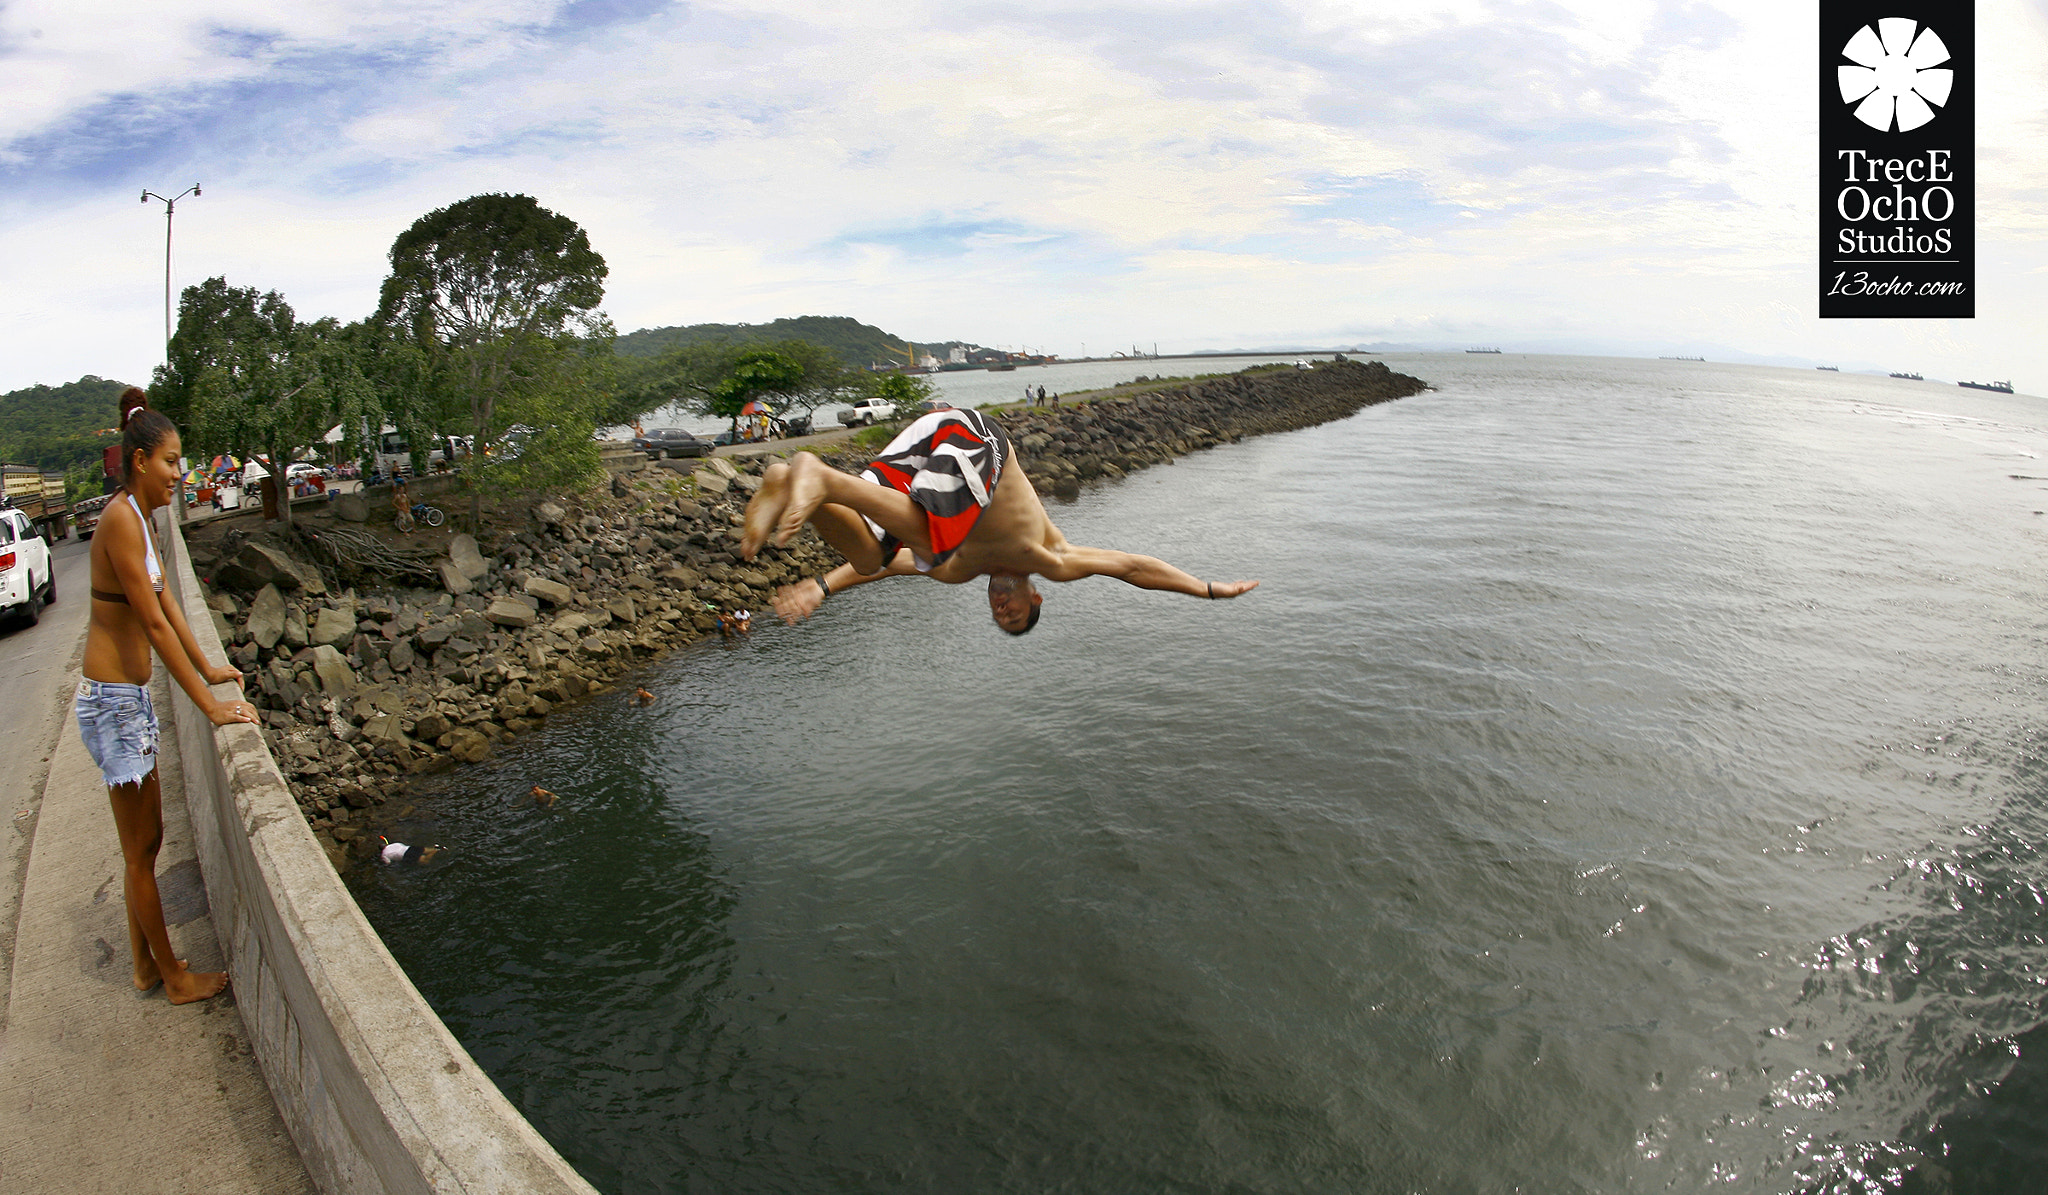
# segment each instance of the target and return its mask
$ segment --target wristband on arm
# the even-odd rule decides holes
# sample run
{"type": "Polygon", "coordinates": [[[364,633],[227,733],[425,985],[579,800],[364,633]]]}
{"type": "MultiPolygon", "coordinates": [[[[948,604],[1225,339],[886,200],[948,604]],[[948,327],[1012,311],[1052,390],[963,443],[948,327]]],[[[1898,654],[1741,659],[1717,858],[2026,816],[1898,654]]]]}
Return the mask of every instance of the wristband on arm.
{"type": "Polygon", "coordinates": [[[831,595],[832,591],[823,574],[821,574],[814,578],[821,591],[821,600],[831,595]]]}

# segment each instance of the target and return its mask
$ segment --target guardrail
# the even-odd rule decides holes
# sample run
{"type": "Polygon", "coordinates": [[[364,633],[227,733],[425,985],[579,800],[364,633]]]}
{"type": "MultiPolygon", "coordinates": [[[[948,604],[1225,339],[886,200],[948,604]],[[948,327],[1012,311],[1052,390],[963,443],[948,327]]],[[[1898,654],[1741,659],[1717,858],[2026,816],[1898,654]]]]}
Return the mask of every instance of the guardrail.
{"type": "MultiPolygon", "coordinates": [[[[248,726],[214,728],[174,684],[170,715],[183,759],[188,807],[216,931],[227,958],[237,1003],[272,1094],[310,1175],[326,1192],[470,1193],[497,1192],[585,1195],[596,1193],[516,1110],[449,1032],[384,947],[310,832],[258,729],[248,726]]],[[[180,533],[163,534],[168,580],[201,649],[217,660],[222,649],[180,533]]]]}

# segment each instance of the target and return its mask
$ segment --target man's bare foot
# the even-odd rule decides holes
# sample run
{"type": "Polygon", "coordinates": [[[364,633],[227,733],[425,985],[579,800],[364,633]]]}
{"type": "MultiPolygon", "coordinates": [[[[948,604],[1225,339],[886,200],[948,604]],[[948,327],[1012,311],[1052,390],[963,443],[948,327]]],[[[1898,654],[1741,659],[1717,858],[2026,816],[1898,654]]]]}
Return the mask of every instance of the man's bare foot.
{"type": "Polygon", "coordinates": [[[144,955],[135,961],[133,983],[138,992],[148,993],[162,982],[160,973],[151,957],[144,955]]]}
{"type": "Polygon", "coordinates": [[[764,472],[761,486],[748,504],[745,512],[741,550],[742,557],[751,561],[768,539],[787,503],[790,466],[779,461],[764,472]]]}
{"type": "Polygon", "coordinates": [[[788,497],[775,527],[774,545],[781,547],[795,536],[823,502],[825,497],[825,482],[822,473],[829,468],[814,454],[800,452],[792,455],[787,482],[788,497]]]}
{"type": "Polygon", "coordinates": [[[176,970],[163,976],[166,995],[170,1003],[175,1005],[196,1002],[217,995],[227,987],[229,976],[223,972],[203,973],[188,971],[180,961],[176,970]]]}
{"type": "Polygon", "coordinates": [[[1213,598],[1219,600],[1236,597],[1251,590],[1259,585],[1260,581],[1242,581],[1213,583],[1210,587],[1213,598]]]}

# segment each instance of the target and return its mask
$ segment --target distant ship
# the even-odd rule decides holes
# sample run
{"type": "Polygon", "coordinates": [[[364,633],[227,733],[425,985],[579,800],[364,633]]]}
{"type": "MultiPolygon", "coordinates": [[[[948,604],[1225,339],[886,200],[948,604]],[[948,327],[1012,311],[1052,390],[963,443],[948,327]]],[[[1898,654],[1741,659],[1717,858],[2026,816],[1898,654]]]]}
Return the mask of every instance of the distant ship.
{"type": "Polygon", "coordinates": [[[1957,385],[1967,388],[1971,388],[2008,394],[2015,393],[2012,384],[2008,381],[1998,381],[1982,383],[1969,381],[1960,381],[1957,385]]]}
{"type": "Polygon", "coordinates": [[[1663,356],[1658,359],[1667,360],[1698,362],[1704,362],[1706,358],[1695,356],[1663,356]]]}
{"type": "Polygon", "coordinates": [[[1894,372],[1887,374],[1890,378],[1906,380],[1913,380],[1917,381],[1925,379],[1920,374],[1907,372],[1894,372]]]}
{"type": "Polygon", "coordinates": [[[1499,354],[1503,351],[1499,348],[1495,347],[1493,348],[1468,348],[1465,352],[1471,354],[1499,354]]]}
{"type": "Polygon", "coordinates": [[[1839,367],[1824,365],[1814,367],[1818,370],[1824,371],[1839,372],[1839,367]]]}

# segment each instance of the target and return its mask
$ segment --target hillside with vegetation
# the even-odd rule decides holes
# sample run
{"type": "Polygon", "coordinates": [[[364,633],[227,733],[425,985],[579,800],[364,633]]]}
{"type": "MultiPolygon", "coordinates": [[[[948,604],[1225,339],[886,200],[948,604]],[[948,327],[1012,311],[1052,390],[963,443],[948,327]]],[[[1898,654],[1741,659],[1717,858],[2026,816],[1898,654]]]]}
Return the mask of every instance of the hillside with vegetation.
{"type": "Polygon", "coordinates": [[[763,324],[708,324],[645,329],[616,337],[615,350],[622,357],[652,357],[681,348],[711,344],[744,344],[804,341],[830,350],[849,368],[864,368],[878,364],[905,364],[905,345],[919,355],[930,354],[943,358],[955,342],[913,343],[849,317],[805,316],[779,319],[763,324]]]}
{"type": "Polygon", "coordinates": [[[10,462],[35,464],[52,469],[65,469],[84,463],[98,464],[102,447],[114,441],[100,433],[118,423],[118,396],[128,383],[87,375],[77,380],[57,386],[39,384],[0,395],[0,458],[10,462]]]}

